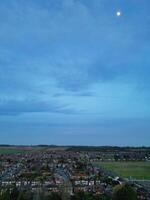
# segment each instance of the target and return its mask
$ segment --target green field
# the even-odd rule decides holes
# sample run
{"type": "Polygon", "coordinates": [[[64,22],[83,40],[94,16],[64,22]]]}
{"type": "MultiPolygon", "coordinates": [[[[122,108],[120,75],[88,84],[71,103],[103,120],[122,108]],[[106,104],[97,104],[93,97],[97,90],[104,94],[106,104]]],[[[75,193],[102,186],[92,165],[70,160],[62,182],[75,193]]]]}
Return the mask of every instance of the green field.
{"type": "Polygon", "coordinates": [[[12,154],[23,153],[27,152],[23,149],[11,148],[0,148],[0,154],[12,154]]]}
{"type": "Polygon", "coordinates": [[[131,178],[129,177],[136,179],[145,179],[150,180],[150,162],[97,162],[95,163],[97,166],[101,166],[105,168],[114,172],[120,176],[126,178],[131,178]]]}
{"type": "Polygon", "coordinates": [[[24,147],[10,146],[6,147],[6,146],[3,147],[2,145],[0,148],[0,155],[3,154],[13,154],[24,153],[28,153],[33,152],[31,153],[38,152],[42,152],[55,151],[53,150],[57,151],[61,151],[60,150],[64,151],[68,148],[66,147],[60,147],[40,145],[40,146],[31,147],[29,146],[24,147]]]}

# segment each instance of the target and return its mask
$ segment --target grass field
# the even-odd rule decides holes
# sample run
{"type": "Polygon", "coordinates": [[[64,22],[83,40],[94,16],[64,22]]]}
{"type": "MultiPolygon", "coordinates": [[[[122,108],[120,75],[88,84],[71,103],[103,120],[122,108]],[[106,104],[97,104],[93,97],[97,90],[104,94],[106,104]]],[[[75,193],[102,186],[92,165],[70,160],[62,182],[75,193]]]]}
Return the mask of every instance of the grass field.
{"type": "Polygon", "coordinates": [[[9,148],[4,147],[0,147],[0,154],[13,154],[22,153],[26,153],[27,151],[28,150],[17,148],[11,148],[7,147],[9,148]]]}
{"type": "Polygon", "coordinates": [[[114,172],[120,176],[125,178],[129,178],[142,179],[150,180],[150,162],[97,162],[96,164],[97,166],[101,166],[105,168],[114,172]]]}
{"type": "Polygon", "coordinates": [[[53,150],[57,151],[63,151],[67,149],[67,147],[46,147],[42,146],[44,147],[39,146],[38,148],[38,146],[34,147],[15,147],[11,146],[9,147],[0,147],[0,155],[3,154],[12,154],[23,153],[32,152],[32,153],[40,151],[41,152],[55,151],[53,150]]]}

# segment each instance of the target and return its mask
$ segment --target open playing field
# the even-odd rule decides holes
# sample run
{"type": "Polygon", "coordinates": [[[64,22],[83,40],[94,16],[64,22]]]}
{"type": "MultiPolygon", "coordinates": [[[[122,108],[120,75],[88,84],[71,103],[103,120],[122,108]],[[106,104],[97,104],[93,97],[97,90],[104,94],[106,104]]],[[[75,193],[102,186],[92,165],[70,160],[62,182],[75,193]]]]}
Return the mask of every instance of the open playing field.
{"type": "MultiPolygon", "coordinates": [[[[23,147],[19,146],[21,147],[17,146],[0,146],[0,155],[3,154],[15,154],[22,153],[33,152],[34,148],[30,147],[27,147],[23,146],[25,147],[21,146],[23,147]]],[[[36,150],[38,149],[37,147],[36,150]]]]}
{"type": "Polygon", "coordinates": [[[63,151],[67,149],[67,147],[61,147],[45,146],[37,146],[33,147],[27,146],[22,147],[20,146],[21,147],[13,146],[0,146],[0,155],[3,154],[14,154],[23,153],[27,153],[31,152],[32,153],[40,151],[40,152],[43,151],[43,152],[54,151],[54,150],[57,151],[63,151]]]}
{"type": "Polygon", "coordinates": [[[20,153],[24,153],[26,152],[22,149],[19,149],[15,148],[17,149],[13,148],[0,148],[0,154],[15,154],[20,153]]]}
{"type": "Polygon", "coordinates": [[[150,180],[150,162],[98,162],[94,163],[98,166],[101,166],[105,168],[114,172],[122,177],[126,178],[130,178],[141,179],[145,179],[150,180]]]}

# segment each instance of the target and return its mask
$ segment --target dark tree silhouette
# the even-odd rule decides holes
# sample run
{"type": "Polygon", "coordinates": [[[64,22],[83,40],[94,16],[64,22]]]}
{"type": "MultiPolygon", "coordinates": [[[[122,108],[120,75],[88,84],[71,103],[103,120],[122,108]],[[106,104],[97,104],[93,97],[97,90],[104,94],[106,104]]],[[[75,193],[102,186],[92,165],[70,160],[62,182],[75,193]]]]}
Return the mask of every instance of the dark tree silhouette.
{"type": "Polygon", "coordinates": [[[113,196],[113,200],[137,200],[137,195],[133,188],[129,185],[127,184],[126,184],[122,186],[116,186],[114,190],[113,196]]]}

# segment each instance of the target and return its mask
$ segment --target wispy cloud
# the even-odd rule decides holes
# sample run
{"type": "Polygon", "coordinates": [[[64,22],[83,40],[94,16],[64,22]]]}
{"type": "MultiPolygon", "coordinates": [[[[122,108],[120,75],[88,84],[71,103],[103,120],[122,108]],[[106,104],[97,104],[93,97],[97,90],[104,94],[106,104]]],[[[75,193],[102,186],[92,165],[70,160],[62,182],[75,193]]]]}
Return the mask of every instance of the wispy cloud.
{"type": "Polygon", "coordinates": [[[71,109],[70,109],[68,105],[60,105],[57,103],[52,101],[50,102],[45,102],[34,100],[9,100],[7,101],[1,101],[0,104],[0,115],[16,115],[26,113],[34,113],[36,112],[41,113],[39,112],[48,113],[58,113],[69,114],[75,112],[71,109]]]}

